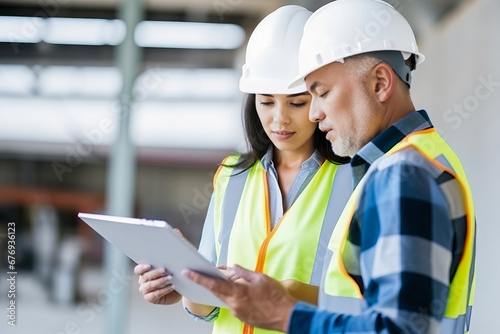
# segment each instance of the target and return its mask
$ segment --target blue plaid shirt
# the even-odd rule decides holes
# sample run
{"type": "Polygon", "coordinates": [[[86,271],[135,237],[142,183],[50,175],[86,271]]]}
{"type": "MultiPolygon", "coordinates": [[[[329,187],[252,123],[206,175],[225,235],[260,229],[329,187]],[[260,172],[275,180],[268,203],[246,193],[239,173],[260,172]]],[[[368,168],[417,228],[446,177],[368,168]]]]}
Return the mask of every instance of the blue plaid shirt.
{"type": "MultiPolygon", "coordinates": [[[[455,179],[449,173],[443,173],[421,157],[417,151],[409,149],[395,154],[383,168],[373,166],[375,170],[369,175],[351,223],[346,247],[348,255],[343,257],[346,269],[359,286],[368,308],[359,315],[349,315],[329,312],[303,303],[297,303],[292,313],[289,325],[289,333],[364,333],[438,333],[448,297],[450,282],[455,273],[464,245],[466,223],[461,192],[455,179]]],[[[427,114],[421,109],[406,115],[362,148],[351,161],[356,186],[372,164],[410,133],[433,126],[427,114]]]]}

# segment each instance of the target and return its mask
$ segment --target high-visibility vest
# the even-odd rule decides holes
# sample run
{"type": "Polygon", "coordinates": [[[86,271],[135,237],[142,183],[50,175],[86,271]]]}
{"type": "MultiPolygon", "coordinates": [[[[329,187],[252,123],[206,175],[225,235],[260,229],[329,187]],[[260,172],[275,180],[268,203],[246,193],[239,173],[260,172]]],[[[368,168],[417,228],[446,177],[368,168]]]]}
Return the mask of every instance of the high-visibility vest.
{"type": "MultiPolygon", "coordinates": [[[[218,265],[232,265],[237,264],[249,269],[264,273],[278,280],[292,279],[300,282],[319,286],[328,242],[334,227],[352,191],[352,174],[349,165],[338,166],[327,161],[323,163],[314,176],[274,228],[271,228],[268,194],[267,174],[258,160],[248,171],[238,174],[241,170],[221,166],[214,178],[214,216],[216,247],[218,265]]],[[[221,308],[217,319],[214,324],[213,333],[275,333],[277,332],[254,328],[245,324],[231,314],[230,310],[221,308]]],[[[222,164],[231,165],[238,161],[238,156],[230,156],[222,164]]]]}
{"type": "MultiPolygon", "coordinates": [[[[374,164],[379,164],[388,156],[407,148],[414,148],[427,160],[441,170],[449,173],[455,177],[462,190],[467,224],[467,229],[463,253],[456,272],[451,282],[448,299],[443,301],[443,307],[445,307],[444,317],[441,323],[441,333],[452,334],[468,333],[475,286],[475,220],[474,209],[470,187],[460,162],[452,150],[437,133],[433,127],[409,135],[374,164]]],[[[360,314],[367,306],[359,287],[353,278],[348,275],[342,258],[346,243],[351,222],[365,184],[371,171],[377,168],[370,168],[358,185],[351,196],[336,226],[329,244],[327,254],[328,261],[320,289],[319,298],[319,306],[332,312],[355,315],[360,314]]]]}

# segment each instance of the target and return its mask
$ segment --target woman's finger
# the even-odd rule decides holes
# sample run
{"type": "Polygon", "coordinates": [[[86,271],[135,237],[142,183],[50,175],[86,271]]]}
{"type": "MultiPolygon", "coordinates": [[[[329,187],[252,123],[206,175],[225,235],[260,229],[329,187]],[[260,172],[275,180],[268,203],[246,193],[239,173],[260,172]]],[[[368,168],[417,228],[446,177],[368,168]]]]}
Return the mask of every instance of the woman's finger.
{"type": "Polygon", "coordinates": [[[171,275],[167,275],[167,276],[141,283],[139,290],[143,296],[145,296],[157,290],[159,290],[171,285],[171,281],[172,277],[171,275]]]}

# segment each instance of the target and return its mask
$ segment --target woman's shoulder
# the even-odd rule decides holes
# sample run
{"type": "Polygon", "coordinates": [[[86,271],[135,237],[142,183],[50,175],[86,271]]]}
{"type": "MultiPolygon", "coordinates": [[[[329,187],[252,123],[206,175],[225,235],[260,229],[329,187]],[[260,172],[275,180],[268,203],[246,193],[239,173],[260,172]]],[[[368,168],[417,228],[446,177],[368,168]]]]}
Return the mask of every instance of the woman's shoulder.
{"type": "Polygon", "coordinates": [[[234,153],[236,154],[231,154],[225,157],[219,165],[217,170],[214,176],[214,180],[216,180],[222,177],[229,177],[231,174],[233,169],[238,168],[238,164],[241,158],[241,154],[234,153]]]}
{"type": "Polygon", "coordinates": [[[214,189],[216,189],[218,184],[224,184],[228,181],[231,176],[244,172],[252,167],[255,162],[251,164],[248,163],[251,161],[245,160],[245,155],[239,154],[230,154],[223,159],[218,168],[214,176],[214,180],[213,181],[214,185],[214,189]]]}
{"type": "Polygon", "coordinates": [[[242,155],[238,153],[234,153],[225,157],[220,164],[220,166],[225,167],[234,167],[234,165],[238,163],[238,162],[241,158],[242,155]]]}

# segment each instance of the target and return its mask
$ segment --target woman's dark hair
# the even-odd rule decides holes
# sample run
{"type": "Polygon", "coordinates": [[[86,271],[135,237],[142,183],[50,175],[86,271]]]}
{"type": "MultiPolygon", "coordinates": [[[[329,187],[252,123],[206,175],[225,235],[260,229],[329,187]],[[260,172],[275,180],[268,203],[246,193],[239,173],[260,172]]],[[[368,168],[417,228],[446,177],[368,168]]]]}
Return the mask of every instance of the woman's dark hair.
{"type": "MultiPolygon", "coordinates": [[[[242,154],[238,162],[233,165],[226,165],[229,167],[235,167],[244,171],[251,167],[257,160],[262,158],[272,143],[265,131],[258,116],[255,104],[256,96],[255,94],[246,94],[243,100],[242,108],[243,110],[243,120],[246,140],[249,147],[248,153],[242,154]]],[[[330,142],[326,139],[325,134],[320,131],[317,127],[314,133],[314,147],[326,159],[335,164],[344,164],[349,162],[351,158],[337,156],[333,151],[330,142]]]]}

